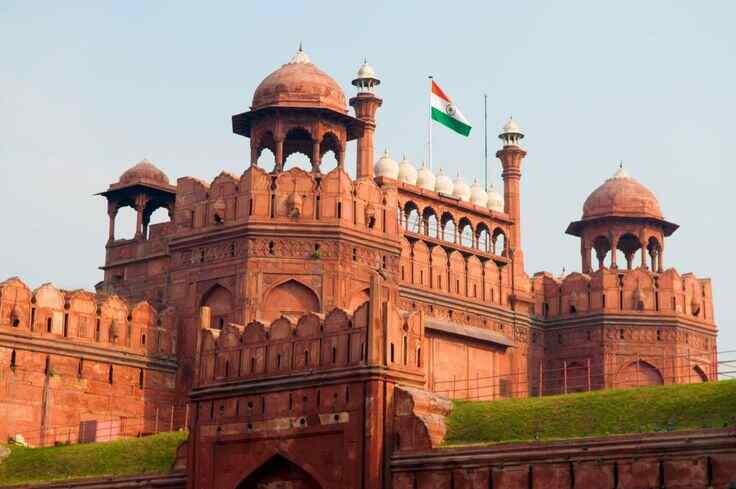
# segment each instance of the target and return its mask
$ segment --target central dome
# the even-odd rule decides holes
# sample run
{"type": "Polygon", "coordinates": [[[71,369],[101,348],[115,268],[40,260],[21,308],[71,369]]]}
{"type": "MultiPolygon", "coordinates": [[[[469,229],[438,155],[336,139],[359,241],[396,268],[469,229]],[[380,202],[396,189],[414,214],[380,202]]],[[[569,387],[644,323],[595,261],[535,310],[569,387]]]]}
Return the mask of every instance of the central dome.
{"type": "Polygon", "coordinates": [[[312,63],[308,56],[300,49],[290,61],[266,77],[255,90],[251,109],[255,110],[267,107],[291,107],[324,108],[343,113],[347,113],[346,97],[338,83],[312,63]]]}
{"type": "Polygon", "coordinates": [[[633,178],[632,178],[621,167],[615,174],[590,194],[583,206],[583,220],[609,216],[643,217],[664,220],[658,200],[650,190],[633,178]]]}

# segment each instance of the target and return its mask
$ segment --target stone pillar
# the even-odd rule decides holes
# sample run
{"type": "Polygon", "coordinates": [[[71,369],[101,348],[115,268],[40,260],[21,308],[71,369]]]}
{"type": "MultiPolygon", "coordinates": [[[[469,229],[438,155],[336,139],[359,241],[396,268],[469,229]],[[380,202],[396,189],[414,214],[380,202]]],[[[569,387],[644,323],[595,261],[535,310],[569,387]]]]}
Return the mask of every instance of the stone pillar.
{"type": "Polygon", "coordinates": [[[354,108],[357,118],[364,123],[362,135],[358,138],[357,145],[357,166],[356,173],[357,179],[366,178],[373,178],[374,147],[375,117],[377,110],[382,104],[382,100],[371,93],[363,92],[350,99],[350,105],[354,108]]]}
{"type": "Polygon", "coordinates": [[[313,172],[319,172],[321,163],[320,148],[320,142],[316,138],[313,142],[311,162],[313,172]]]}
{"type": "Polygon", "coordinates": [[[109,202],[108,205],[109,227],[109,234],[108,241],[112,243],[115,239],[115,229],[116,217],[118,212],[118,208],[117,203],[109,202]]]}
{"type": "Polygon", "coordinates": [[[663,256],[662,258],[663,253],[663,249],[661,247],[657,252],[657,272],[662,273],[663,271],[663,256]]]}
{"type": "Polygon", "coordinates": [[[279,172],[283,171],[284,159],[284,142],[283,138],[282,138],[275,141],[275,171],[279,172]]]}
{"type": "Polygon", "coordinates": [[[144,213],[145,207],[148,201],[148,197],[143,194],[139,194],[135,199],[135,208],[137,212],[136,230],[135,237],[137,239],[144,239],[144,213]]]}
{"type": "Polygon", "coordinates": [[[612,235],[609,239],[611,246],[611,254],[612,252],[610,263],[612,269],[618,269],[617,262],[617,255],[618,235],[612,235]]]}

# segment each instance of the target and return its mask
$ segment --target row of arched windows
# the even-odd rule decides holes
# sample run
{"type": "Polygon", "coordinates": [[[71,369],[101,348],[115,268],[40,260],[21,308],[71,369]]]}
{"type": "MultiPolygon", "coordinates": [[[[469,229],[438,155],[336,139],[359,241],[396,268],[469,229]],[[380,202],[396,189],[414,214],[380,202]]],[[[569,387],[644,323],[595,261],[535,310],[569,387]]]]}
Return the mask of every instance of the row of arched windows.
{"type": "Polygon", "coordinates": [[[478,250],[482,252],[502,256],[507,256],[506,234],[501,227],[495,227],[492,231],[489,225],[483,222],[478,223],[475,227],[467,217],[463,217],[458,220],[451,213],[446,211],[439,217],[433,208],[427,207],[421,211],[414,202],[410,201],[405,204],[403,209],[399,207],[399,224],[401,228],[409,232],[456,244],[466,248],[478,250]]]}

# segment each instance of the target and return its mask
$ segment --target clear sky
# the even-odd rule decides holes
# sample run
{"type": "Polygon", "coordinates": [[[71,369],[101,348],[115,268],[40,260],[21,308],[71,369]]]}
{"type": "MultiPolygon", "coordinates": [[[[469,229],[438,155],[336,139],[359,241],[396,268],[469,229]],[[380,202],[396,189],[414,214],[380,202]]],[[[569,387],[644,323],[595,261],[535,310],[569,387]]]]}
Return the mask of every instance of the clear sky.
{"type": "MultiPolygon", "coordinates": [[[[210,180],[224,169],[239,174],[249,165],[248,140],[231,133],[230,116],[247,109],[258,82],[292,56],[300,40],[314,62],[341,83],[349,97],[353,92],[349,83],[365,55],[383,79],[379,92],[385,103],[378,113],[377,153],[387,146],[397,158],[403,153],[416,162],[424,157],[428,95],[427,74],[432,74],[475,126],[468,140],[439,128],[434,129],[434,162],[453,175],[459,170],[468,181],[483,175],[483,92],[488,94],[491,155],[497,149],[497,131],[511,113],[523,127],[527,152],[522,183],[523,238],[528,273],[581,269],[578,240],[563,233],[569,221],[579,218],[585,197],[615,171],[620,159],[630,174],[655,191],[667,219],[682,225],[665,246],[665,265],[713,278],[721,349],[736,348],[736,308],[730,306],[736,292],[734,197],[736,142],[733,119],[736,108],[736,2],[654,1],[430,2],[15,2],[4,0],[0,10],[0,279],[17,274],[34,287],[49,280],[64,288],[91,287],[100,279],[108,223],[104,199],[92,196],[145,156],[175,179],[186,174],[210,180]]],[[[492,159],[489,172],[493,181],[500,182],[500,164],[492,159]]]]}

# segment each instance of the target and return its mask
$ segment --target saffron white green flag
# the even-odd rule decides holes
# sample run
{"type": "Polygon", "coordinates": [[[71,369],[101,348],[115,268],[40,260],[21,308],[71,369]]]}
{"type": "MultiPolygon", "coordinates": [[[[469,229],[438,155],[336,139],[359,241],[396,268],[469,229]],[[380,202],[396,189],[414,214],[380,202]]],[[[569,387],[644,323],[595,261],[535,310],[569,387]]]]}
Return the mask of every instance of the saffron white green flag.
{"type": "Polygon", "coordinates": [[[470,134],[471,127],[470,123],[433,79],[431,85],[431,116],[433,120],[466,137],[470,134]]]}

